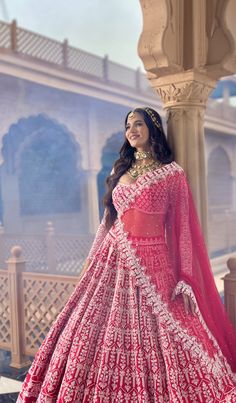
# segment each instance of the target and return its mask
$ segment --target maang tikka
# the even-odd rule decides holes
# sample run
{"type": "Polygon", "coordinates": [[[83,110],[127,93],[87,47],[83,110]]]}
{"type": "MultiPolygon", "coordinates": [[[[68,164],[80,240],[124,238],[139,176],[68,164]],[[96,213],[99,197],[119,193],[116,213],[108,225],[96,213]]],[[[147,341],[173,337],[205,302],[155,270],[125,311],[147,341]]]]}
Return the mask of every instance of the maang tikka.
{"type": "Polygon", "coordinates": [[[155,115],[151,109],[147,107],[145,108],[144,109],[149,116],[156,127],[161,131],[162,131],[162,128],[155,115]]]}

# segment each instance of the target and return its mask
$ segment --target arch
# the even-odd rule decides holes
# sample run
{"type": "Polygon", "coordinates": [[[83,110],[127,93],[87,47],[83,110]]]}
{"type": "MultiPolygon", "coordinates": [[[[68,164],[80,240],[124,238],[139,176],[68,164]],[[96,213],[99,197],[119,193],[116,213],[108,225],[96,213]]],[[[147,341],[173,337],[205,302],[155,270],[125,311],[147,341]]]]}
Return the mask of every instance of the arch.
{"type": "Polygon", "coordinates": [[[99,207],[100,217],[102,216],[104,208],[103,205],[103,196],[105,192],[105,181],[106,177],[110,174],[112,167],[115,161],[119,156],[119,151],[124,141],[124,135],[122,131],[118,131],[120,132],[113,133],[107,140],[102,150],[102,154],[101,159],[102,168],[98,174],[97,179],[99,199],[99,207]]]}
{"type": "Polygon", "coordinates": [[[27,117],[21,118],[15,123],[11,125],[7,133],[3,136],[2,143],[2,154],[5,166],[9,174],[15,174],[16,168],[17,154],[22,147],[25,141],[27,142],[29,138],[34,133],[46,127],[48,129],[52,128],[56,128],[67,136],[74,145],[77,154],[78,168],[80,168],[81,154],[79,145],[76,140],[73,134],[68,130],[66,126],[49,117],[45,114],[39,114],[27,117]]]}
{"type": "Polygon", "coordinates": [[[80,210],[80,181],[81,167],[80,148],[73,136],[64,125],[62,125],[44,115],[39,115],[21,119],[10,127],[9,131],[4,137],[2,150],[7,174],[15,175],[18,179],[19,191],[20,211],[22,215],[38,215],[68,213],[76,212],[80,210]]]}
{"type": "Polygon", "coordinates": [[[230,208],[232,205],[232,198],[233,190],[232,186],[233,184],[231,172],[231,166],[230,159],[225,149],[221,146],[216,146],[211,152],[208,159],[208,198],[209,206],[213,207],[230,208]]]}

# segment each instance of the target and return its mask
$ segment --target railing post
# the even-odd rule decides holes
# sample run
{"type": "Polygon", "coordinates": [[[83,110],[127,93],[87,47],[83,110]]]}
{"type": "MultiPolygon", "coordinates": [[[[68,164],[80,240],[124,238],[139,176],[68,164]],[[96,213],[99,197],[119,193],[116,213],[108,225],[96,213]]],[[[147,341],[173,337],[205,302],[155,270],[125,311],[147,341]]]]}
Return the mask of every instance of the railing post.
{"type": "Polygon", "coordinates": [[[68,68],[68,41],[69,40],[65,39],[62,45],[63,59],[63,66],[64,68],[68,68]]]}
{"type": "Polygon", "coordinates": [[[51,273],[56,272],[56,267],[55,248],[54,236],[55,234],[53,224],[52,222],[48,222],[47,224],[46,235],[47,255],[47,260],[48,272],[51,273]]]}
{"type": "Polygon", "coordinates": [[[11,24],[11,50],[15,52],[17,51],[17,21],[15,20],[13,20],[11,24]]]}
{"type": "Polygon", "coordinates": [[[6,263],[5,262],[4,245],[4,228],[1,222],[0,223],[0,267],[1,269],[5,268],[6,263]]]}
{"type": "Polygon", "coordinates": [[[230,272],[231,273],[226,274],[223,279],[224,281],[224,302],[226,310],[233,325],[236,329],[236,258],[229,258],[227,262],[227,267],[229,268],[230,272]]]}
{"type": "Polygon", "coordinates": [[[107,81],[105,82],[109,81],[109,72],[108,68],[109,64],[108,55],[105,55],[103,59],[103,77],[104,81],[107,81]]]}
{"type": "Polygon", "coordinates": [[[17,368],[21,368],[30,365],[30,361],[25,357],[23,353],[24,349],[24,335],[25,331],[24,324],[24,308],[22,276],[22,272],[25,271],[25,261],[21,257],[22,250],[20,246],[14,246],[11,250],[11,257],[7,262],[8,266],[9,282],[10,308],[10,316],[11,338],[11,362],[10,366],[17,368]]]}

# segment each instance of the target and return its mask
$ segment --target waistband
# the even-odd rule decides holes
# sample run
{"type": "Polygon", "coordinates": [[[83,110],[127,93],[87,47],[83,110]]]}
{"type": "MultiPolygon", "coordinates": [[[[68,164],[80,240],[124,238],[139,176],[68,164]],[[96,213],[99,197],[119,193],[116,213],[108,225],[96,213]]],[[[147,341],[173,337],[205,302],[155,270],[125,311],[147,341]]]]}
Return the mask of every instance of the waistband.
{"type": "MultiPolygon", "coordinates": [[[[132,242],[133,245],[137,246],[141,245],[146,246],[148,246],[160,244],[165,244],[166,246],[166,240],[164,234],[162,235],[157,236],[153,237],[142,236],[133,236],[129,234],[128,236],[128,240],[132,242]]],[[[111,228],[108,234],[109,235],[114,239],[116,239],[117,238],[114,230],[112,229],[111,228]]]]}

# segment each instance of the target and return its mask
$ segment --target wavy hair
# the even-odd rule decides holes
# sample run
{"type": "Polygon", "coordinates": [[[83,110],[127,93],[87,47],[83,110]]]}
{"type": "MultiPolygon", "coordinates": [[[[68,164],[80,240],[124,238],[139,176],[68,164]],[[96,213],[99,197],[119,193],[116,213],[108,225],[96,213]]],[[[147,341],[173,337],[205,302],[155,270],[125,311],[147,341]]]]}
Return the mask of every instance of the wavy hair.
{"type": "MultiPolygon", "coordinates": [[[[115,161],[112,172],[106,179],[106,184],[107,190],[104,196],[104,205],[106,209],[105,224],[109,230],[117,218],[117,212],[114,206],[112,198],[112,192],[122,175],[125,174],[135,160],[134,155],[136,149],[132,147],[126,138],[119,152],[120,158],[115,161]]],[[[131,112],[140,114],[143,118],[149,130],[149,135],[150,149],[154,159],[162,163],[167,164],[173,162],[173,155],[164,132],[161,117],[157,112],[151,108],[147,108],[154,116],[158,123],[157,126],[144,108],[137,108],[128,113],[125,119],[125,128],[127,123],[128,117],[131,112]]]]}

